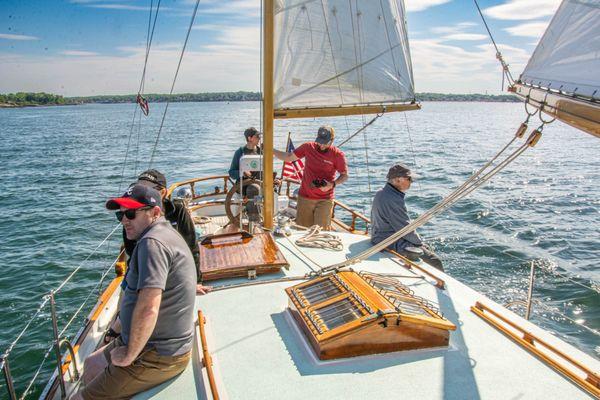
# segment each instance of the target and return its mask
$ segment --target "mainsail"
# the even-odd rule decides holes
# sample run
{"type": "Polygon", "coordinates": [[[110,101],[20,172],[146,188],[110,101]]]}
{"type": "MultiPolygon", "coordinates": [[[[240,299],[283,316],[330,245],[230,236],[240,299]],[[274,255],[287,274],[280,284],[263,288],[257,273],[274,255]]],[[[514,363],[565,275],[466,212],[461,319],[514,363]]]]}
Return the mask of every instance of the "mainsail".
{"type": "Polygon", "coordinates": [[[511,90],[542,110],[567,123],[594,135],[600,137],[600,0],[563,0],[551,22],[518,81],[511,90]]]}
{"type": "Polygon", "coordinates": [[[275,5],[274,109],[306,108],[319,109],[331,107],[405,103],[414,101],[414,84],[407,35],[403,0],[278,0],[275,5]]]}

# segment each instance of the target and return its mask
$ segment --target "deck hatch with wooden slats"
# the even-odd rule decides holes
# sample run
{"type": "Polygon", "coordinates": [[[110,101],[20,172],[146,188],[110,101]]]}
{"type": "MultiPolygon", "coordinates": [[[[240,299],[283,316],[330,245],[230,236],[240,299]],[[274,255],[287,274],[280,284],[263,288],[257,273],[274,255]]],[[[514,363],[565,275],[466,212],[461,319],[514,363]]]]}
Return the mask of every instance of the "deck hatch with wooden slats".
{"type": "Polygon", "coordinates": [[[320,359],[332,359],[421,348],[440,347],[447,346],[449,341],[449,331],[456,329],[430,301],[415,295],[413,291],[396,279],[375,274],[350,271],[343,271],[319,277],[286,289],[289,299],[290,312],[309,341],[320,359]]]}
{"type": "Polygon", "coordinates": [[[271,234],[267,232],[251,235],[245,231],[227,234],[207,236],[199,245],[199,254],[200,268],[203,281],[235,277],[249,277],[262,274],[279,272],[283,266],[288,268],[289,264],[275,242],[271,234]]]}

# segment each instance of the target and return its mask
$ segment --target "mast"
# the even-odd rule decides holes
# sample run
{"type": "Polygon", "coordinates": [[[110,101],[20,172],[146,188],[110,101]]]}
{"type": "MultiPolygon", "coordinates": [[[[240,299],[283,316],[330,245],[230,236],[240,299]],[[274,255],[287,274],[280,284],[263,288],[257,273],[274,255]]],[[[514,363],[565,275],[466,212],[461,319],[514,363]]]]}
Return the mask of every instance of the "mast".
{"type": "Polygon", "coordinates": [[[263,134],[263,194],[264,198],[263,213],[263,220],[264,228],[272,230],[273,224],[274,196],[273,185],[273,148],[274,126],[274,94],[273,90],[274,72],[274,8],[273,0],[264,0],[263,5],[263,41],[264,45],[263,52],[263,124],[262,128],[263,134]]]}

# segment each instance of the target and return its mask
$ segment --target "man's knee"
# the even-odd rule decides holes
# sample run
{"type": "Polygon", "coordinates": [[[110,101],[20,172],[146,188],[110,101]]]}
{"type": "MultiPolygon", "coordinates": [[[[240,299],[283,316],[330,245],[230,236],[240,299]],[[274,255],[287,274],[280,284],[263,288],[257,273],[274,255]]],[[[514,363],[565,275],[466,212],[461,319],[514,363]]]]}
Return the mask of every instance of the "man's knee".
{"type": "Polygon", "coordinates": [[[95,352],[85,359],[84,364],[84,371],[82,377],[84,384],[88,384],[108,365],[108,361],[107,361],[103,351],[104,347],[95,352]]]}
{"type": "Polygon", "coordinates": [[[68,399],[71,400],[84,400],[81,394],[81,392],[78,392],[74,394],[68,399]]]}

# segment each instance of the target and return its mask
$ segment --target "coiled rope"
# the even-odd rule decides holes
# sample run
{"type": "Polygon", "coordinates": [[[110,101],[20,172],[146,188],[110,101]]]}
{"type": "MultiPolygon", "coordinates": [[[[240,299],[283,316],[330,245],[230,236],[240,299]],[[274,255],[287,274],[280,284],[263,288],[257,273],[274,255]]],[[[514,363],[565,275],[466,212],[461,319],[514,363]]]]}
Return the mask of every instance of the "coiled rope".
{"type": "Polygon", "coordinates": [[[303,236],[295,241],[295,244],[302,247],[317,248],[338,251],[342,251],[344,247],[342,241],[338,236],[328,233],[321,232],[322,228],[318,225],[314,225],[309,228],[307,233],[303,236]]]}

